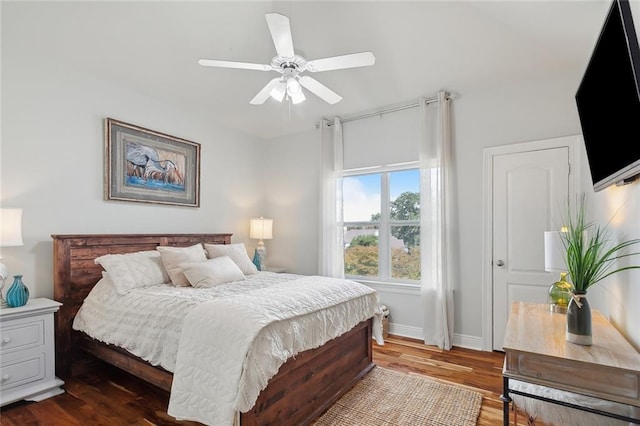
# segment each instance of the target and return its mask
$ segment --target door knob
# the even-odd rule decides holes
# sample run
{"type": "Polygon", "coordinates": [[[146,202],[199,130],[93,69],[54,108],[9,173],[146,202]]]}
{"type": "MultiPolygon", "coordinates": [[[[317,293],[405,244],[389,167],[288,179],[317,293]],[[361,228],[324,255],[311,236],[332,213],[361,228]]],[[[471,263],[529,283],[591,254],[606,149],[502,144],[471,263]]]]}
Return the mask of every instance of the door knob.
{"type": "Polygon", "coordinates": [[[504,261],[502,260],[497,260],[496,264],[499,268],[500,267],[504,266],[504,261]]]}

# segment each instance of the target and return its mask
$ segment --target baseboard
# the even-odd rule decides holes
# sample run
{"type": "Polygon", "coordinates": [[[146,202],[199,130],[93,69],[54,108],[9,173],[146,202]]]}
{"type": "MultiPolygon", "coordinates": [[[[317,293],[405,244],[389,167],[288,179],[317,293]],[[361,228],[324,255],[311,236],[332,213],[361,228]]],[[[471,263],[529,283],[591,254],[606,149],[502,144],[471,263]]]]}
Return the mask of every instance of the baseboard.
{"type": "Polygon", "coordinates": [[[393,323],[389,323],[389,333],[392,334],[404,337],[407,337],[422,340],[424,339],[423,333],[421,327],[410,326],[401,324],[393,323]]]}
{"type": "Polygon", "coordinates": [[[482,337],[473,336],[458,334],[454,334],[453,341],[453,346],[461,347],[475,350],[482,351],[483,349],[483,345],[484,341],[482,337]]]}
{"type": "MultiPolygon", "coordinates": [[[[394,323],[389,323],[389,333],[395,335],[422,340],[424,339],[423,332],[420,327],[411,326],[394,323]]],[[[454,334],[453,341],[453,346],[461,347],[476,350],[482,351],[483,345],[483,340],[481,337],[464,335],[458,334],[454,334]]]]}

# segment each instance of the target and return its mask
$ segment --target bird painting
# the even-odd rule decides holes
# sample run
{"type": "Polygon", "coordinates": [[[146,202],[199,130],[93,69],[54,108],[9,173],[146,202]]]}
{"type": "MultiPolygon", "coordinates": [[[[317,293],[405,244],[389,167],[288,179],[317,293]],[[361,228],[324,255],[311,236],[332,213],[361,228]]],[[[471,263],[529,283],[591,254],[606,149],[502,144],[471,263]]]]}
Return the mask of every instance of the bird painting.
{"type": "Polygon", "coordinates": [[[167,155],[161,156],[158,150],[152,147],[131,141],[125,141],[126,149],[126,159],[127,165],[126,170],[127,178],[127,182],[132,185],[149,187],[168,190],[180,190],[184,191],[184,176],[178,164],[181,155],[174,153],[166,153],[167,155]]]}

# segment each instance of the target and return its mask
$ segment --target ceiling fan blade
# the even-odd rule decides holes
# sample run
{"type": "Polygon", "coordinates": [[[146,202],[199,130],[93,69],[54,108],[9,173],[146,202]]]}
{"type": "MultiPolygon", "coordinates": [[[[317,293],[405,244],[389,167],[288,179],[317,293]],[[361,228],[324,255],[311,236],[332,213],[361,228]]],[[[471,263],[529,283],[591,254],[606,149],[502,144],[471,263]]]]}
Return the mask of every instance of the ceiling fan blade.
{"type": "Polygon", "coordinates": [[[312,72],[327,71],[340,69],[360,67],[373,65],[375,62],[375,57],[372,52],[362,52],[358,53],[331,57],[308,61],[306,64],[306,69],[312,72]]]}
{"type": "Polygon", "coordinates": [[[311,92],[325,101],[330,104],[334,104],[341,101],[342,97],[330,89],[313,78],[308,76],[302,76],[299,80],[300,84],[311,92]]]}
{"type": "Polygon", "coordinates": [[[266,18],[271,34],[277,53],[280,57],[291,58],[295,56],[293,45],[289,19],[283,15],[275,13],[266,13],[266,18]]]}
{"type": "Polygon", "coordinates": [[[207,59],[201,59],[197,62],[202,66],[215,67],[231,68],[240,69],[244,69],[264,71],[270,71],[274,69],[270,65],[260,64],[240,62],[227,61],[207,59]]]}
{"type": "Polygon", "coordinates": [[[268,82],[263,88],[249,103],[255,105],[260,105],[264,103],[270,96],[270,94],[273,89],[280,81],[280,77],[277,77],[268,82]]]}

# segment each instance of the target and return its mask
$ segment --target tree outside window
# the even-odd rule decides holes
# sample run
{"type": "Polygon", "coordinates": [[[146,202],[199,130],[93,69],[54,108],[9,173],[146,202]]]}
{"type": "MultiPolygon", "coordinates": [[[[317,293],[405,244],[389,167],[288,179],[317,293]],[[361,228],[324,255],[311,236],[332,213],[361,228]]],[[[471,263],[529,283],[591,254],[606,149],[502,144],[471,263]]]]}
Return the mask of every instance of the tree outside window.
{"type": "Polygon", "coordinates": [[[345,276],[374,278],[386,281],[418,281],[420,277],[420,212],[419,171],[414,169],[373,174],[348,176],[344,179],[343,196],[345,250],[344,254],[345,276]],[[386,206],[381,200],[387,200],[386,206]]]}

